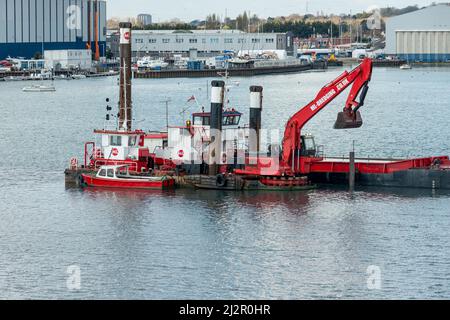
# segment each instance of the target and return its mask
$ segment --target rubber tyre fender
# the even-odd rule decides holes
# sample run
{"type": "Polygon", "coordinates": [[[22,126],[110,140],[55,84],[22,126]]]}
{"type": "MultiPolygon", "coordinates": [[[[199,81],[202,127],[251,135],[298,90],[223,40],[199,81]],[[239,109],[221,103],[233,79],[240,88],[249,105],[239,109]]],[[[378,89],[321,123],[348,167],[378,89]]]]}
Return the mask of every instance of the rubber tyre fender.
{"type": "Polygon", "coordinates": [[[83,188],[87,186],[87,185],[82,175],[80,173],[78,177],[78,182],[79,186],[83,188]]]}
{"type": "Polygon", "coordinates": [[[216,186],[219,187],[225,187],[227,185],[227,181],[226,177],[222,174],[218,174],[216,177],[216,186]]]}

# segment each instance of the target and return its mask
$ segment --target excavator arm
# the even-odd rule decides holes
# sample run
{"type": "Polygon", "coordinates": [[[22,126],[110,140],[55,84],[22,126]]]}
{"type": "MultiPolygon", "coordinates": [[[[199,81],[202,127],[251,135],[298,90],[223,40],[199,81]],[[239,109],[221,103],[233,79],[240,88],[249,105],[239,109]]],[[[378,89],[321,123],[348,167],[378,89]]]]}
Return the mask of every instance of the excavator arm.
{"type": "Polygon", "coordinates": [[[346,89],[353,84],[346,102],[343,112],[339,113],[334,128],[339,129],[358,128],[362,126],[362,121],[361,116],[358,110],[364,103],[372,73],[372,59],[365,58],[363,62],[350,72],[346,71],[333,81],[323,87],[313,101],[312,101],[289,119],[286,126],[282,146],[282,163],[291,168],[293,172],[296,172],[296,159],[300,158],[301,142],[301,132],[303,127],[316,115],[322,110],[346,89]]]}

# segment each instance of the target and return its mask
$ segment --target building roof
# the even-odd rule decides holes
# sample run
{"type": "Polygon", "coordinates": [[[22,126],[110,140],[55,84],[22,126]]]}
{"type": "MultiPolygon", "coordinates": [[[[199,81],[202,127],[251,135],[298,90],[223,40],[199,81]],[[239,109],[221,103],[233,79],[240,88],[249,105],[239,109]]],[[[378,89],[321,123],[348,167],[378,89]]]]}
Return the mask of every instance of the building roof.
{"type": "Polygon", "coordinates": [[[428,25],[432,30],[440,29],[441,30],[450,30],[450,3],[442,3],[434,5],[412,12],[397,16],[392,17],[387,20],[387,25],[388,24],[411,23],[418,26],[420,30],[420,26],[428,25]]]}

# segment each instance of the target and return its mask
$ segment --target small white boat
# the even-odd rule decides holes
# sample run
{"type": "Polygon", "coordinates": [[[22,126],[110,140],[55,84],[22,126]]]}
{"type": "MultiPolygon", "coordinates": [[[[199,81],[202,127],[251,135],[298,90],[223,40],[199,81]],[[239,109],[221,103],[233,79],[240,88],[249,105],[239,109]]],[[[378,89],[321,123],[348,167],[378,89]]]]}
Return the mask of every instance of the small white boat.
{"type": "Polygon", "coordinates": [[[6,81],[21,81],[26,80],[26,78],[22,76],[10,76],[3,78],[5,82],[6,81]]]}
{"type": "Polygon", "coordinates": [[[76,79],[76,80],[80,79],[84,79],[87,78],[86,75],[82,74],[74,74],[73,76],[72,74],[72,79],[76,79]]]}
{"type": "Polygon", "coordinates": [[[45,85],[35,85],[31,86],[22,88],[23,92],[55,92],[56,90],[56,88],[52,85],[49,86],[45,85]]]}
{"type": "Polygon", "coordinates": [[[169,64],[160,59],[153,59],[150,57],[143,57],[137,61],[137,66],[138,68],[155,69],[163,69],[168,67],[170,65],[169,64]]]}
{"type": "Polygon", "coordinates": [[[27,76],[27,80],[51,80],[53,79],[53,75],[52,72],[44,70],[39,71],[41,72],[32,73],[28,78],[27,76]]]}
{"type": "Polygon", "coordinates": [[[54,80],[72,80],[72,78],[63,74],[60,75],[56,76],[55,75],[54,80]]]}
{"type": "Polygon", "coordinates": [[[400,69],[404,70],[408,70],[412,69],[412,66],[408,64],[404,64],[400,66],[400,69]]]}

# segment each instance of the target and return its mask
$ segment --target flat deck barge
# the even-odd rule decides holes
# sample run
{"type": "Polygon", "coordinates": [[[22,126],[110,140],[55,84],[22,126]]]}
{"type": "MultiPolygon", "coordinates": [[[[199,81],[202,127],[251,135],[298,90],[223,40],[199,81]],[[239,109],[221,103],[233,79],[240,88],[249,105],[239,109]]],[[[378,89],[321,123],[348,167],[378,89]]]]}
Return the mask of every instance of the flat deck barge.
{"type": "Polygon", "coordinates": [[[298,64],[294,65],[271,67],[240,68],[220,69],[187,70],[183,69],[177,70],[157,70],[135,71],[134,74],[134,78],[147,79],[172,78],[185,78],[208,77],[217,77],[218,74],[225,74],[227,71],[229,76],[248,77],[253,76],[275,74],[293,73],[307,71],[313,69],[326,68],[326,64],[319,64],[313,65],[309,64],[305,65],[298,64]]]}

